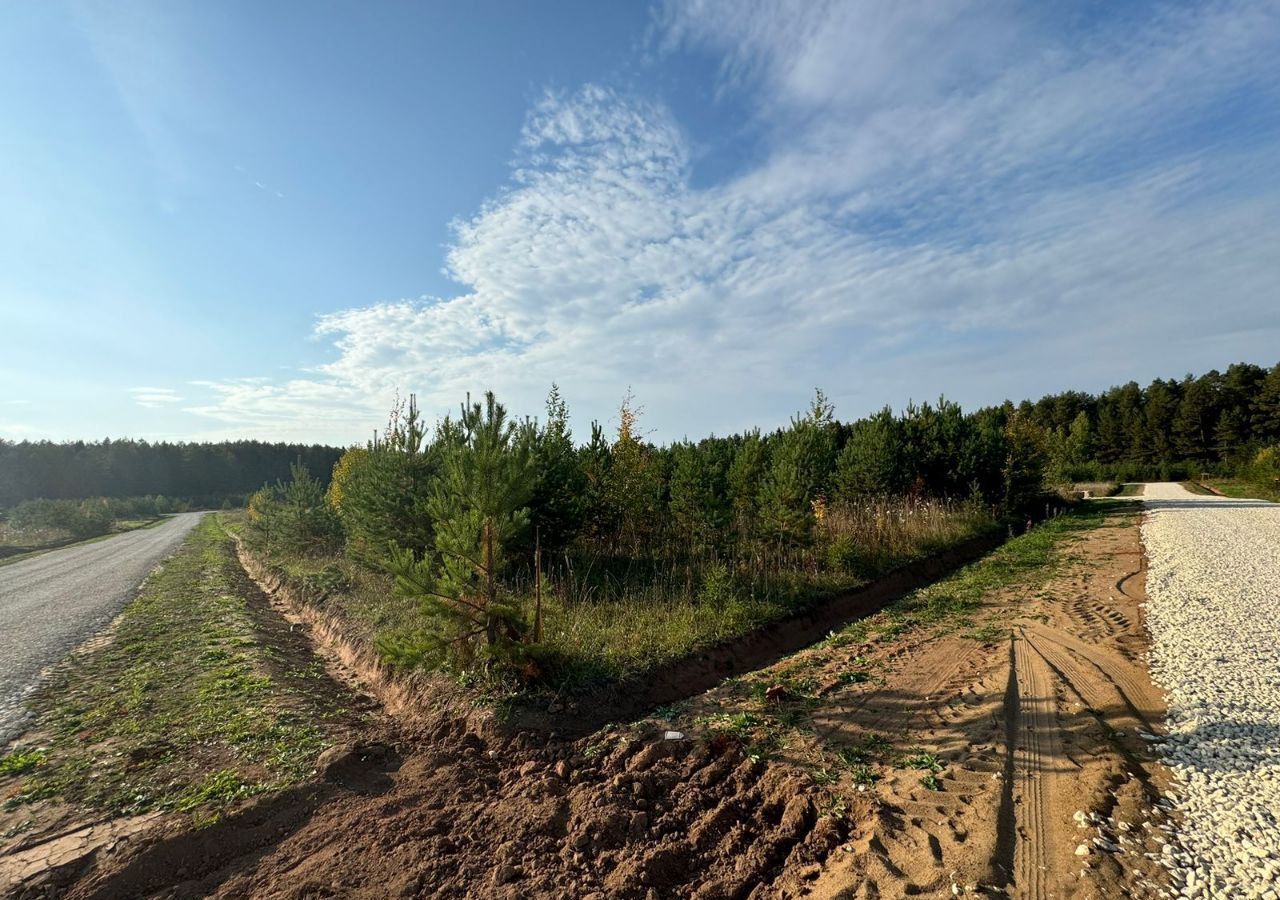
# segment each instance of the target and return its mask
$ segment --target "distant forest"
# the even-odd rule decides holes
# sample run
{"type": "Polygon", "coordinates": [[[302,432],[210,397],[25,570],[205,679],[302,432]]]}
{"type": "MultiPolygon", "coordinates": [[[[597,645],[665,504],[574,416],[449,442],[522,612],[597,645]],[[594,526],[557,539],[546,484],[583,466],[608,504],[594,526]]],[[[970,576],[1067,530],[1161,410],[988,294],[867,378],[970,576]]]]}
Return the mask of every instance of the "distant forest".
{"type": "MultiPolygon", "coordinates": [[[[1262,447],[1280,443],[1280,364],[1270,368],[1240,363],[1196,377],[1153,381],[1144,388],[1132,382],[1095,395],[1071,390],[1015,405],[1008,403],[963,416],[952,403],[912,405],[900,416],[888,410],[846,425],[833,422],[832,475],[836,457],[843,453],[848,468],[867,490],[910,491],[916,481],[929,493],[964,493],[998,465],[955,457],[1001,455],[1000,444],[979,439],[979,432],[1001,429],[1015,411],[1035,428],[1044,453],[1045,475],[1052,481],[1103,479],[1138,480],[1187,478],[1204,471],[1231,475],[1262,447]],[[955,441],[955,430],[971,433],[973,439],[955,441]]],[[[11,442],[0,439],[0,509],[34,498],[63,499],[162,495],[206,506],[240,501],[262,485],[289,478],[291,464],[299,462],[325,484],[344,449],[326,446],[242,441],[211,443],[153,443],[135,440],[88,442],[11,442]]],[[[777,435],[764,435],[766,445],[777,435]]],[[[743,439],[727,439],[734,447],[743,439]]]]}
{"type": "Polygon", "coordinates": [[[212,443],[154,443],[127,439],[96,442],[11,442],[0,439],[0,509],[32,499],[78,499],[92,497],[122,498],[160,495],[186,501],[198,506],[218,506],[229,500],[239,506],[246,496],[266,483],[289,477],[291,464],[300,461],[313,475],[326,481],[343,449],[319,445],[235,441],[212,443]]]}
{"type": "Polygon", "coordinates": [[[1020,409],[1046,431],[1059,474],[1068,478],[1108,477],[1123,480],[1175,479],[1194,476],[1202,470],[1229,476],[1249,462],[1262,447],[1280,443],[1280,365],[1269,368],[1239,362],[1220,372],[1213,370],[1196,378],[1190,375],[1180,380],[1155,380],[1144,388],[1133,382],[1110,389],[1096,396],[1080,392],[1064,392],[1021,404],[1020,409]]]}

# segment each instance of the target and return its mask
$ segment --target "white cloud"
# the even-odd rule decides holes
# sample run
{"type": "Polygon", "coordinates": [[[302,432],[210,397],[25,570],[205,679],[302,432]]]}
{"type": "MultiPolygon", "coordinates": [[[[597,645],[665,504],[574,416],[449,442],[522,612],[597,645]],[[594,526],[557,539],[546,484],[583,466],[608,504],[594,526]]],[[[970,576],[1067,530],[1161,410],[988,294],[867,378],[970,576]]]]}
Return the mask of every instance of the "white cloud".
{"type": "Polygon", "coordinates": [[[429,410],[450,410],[465,391],[493,387],[519,411],[535,411],[551,380],[560,381],[577,412],[605,418],[630,383],[646,403],[663,438],[782,422],[816,384],[827,386],[848,415],[940,391],[977,401],[1126,379],[1135,366],[1197,369],[1266,353],[1280,334],[1267,304],[1279,265],[1280,201],[1269,144],[1185,133],[1184,129],[1223,96],[1272,92],[1277,13],[1271,4],[1221,3],[1122,24],[1066,43],[1050,28],[1003,4],[753,4],[747,16],[738,3],[699,2],[670,7],[661,19],[669,50],[707,48],[723,57],[723,89],[758,96],[772,151],[761,165],[707,188],[691,186],[692,143],[665,105],[596,86],[542,96],[528,115],[511,183],[472,217],[457,222],[445,269],[465,290],[457,296],[379,303],[321,316],[315,332],[334,343],[336,359],[289,381],[245,380],[212,384],[213,400],[193,409],[238,431],[353,439],[377,423],[394,390],[417,390],[429,410]]]}
{"type": "Polygon", "coordinates": [[[182,401],[182,397],[177,394],[173,389],[160,387],[144,387],[133,387],[129,391],[132,398],[137,405],[148,408],[162,408],[182,401]]]}

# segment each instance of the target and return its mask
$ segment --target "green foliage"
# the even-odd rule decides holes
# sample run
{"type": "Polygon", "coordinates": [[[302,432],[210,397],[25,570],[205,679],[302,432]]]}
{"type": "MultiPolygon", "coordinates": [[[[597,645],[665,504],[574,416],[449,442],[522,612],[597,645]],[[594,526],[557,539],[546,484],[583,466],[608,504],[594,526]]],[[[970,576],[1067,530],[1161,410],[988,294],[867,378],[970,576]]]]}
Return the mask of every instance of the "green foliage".
{"type": "Polygon", "coordinates": [[[867,419],[854,423],[851,434],[840,453],[836,470],[837,495],[850,500],[868,495],[879,496],[898,493],[904,488],[903,437],[898,423],[890,409],[886,408],[867,419]]]}
{"type": "Polygon", "coordinates": [[[426,507],[430,487],[438,471],[438,456],[424,443],[425,433],[414,396],[410,395],[407,404],[397,403],[393,408],[383,434],[372,439],[365,448],[350,451],[343,456],[335,475],[338,494],[330,497],[345,530],[348,552],[353,558],[380,568],[387,560],[393,542],[418,554],[425,552],[433,543],[432,518],[426,507]]]}
{"type": "Polygon", "coordinates": [[[768,468],[768,457],[767,448],[757,428],[746,434],[733,452],[732,459],[727,473],[726,486],[735,532],[740,539],[752,536],[759,506],[760,485],[768,468]]]}
{"type": "Polygon", "coordinates": [[[324,485],[299,462],[291,468],[291,481],[282,482],[258,492],[251,498],[250,511],[253,527],[269,549],[296,554],[320,554],[335,548],[341,543],[341,525],[333,509],[326,500],[324,485]]]}
{"type": "Polygon", "coordinates": [[[47,753],[42,750],[17,747],[0,758],[0,777],[13,776],[24,774],[34,769],[45,761],[47,753]]]}
{"type": "Polygon", "coordinates": [[[529,443],[492,393],[486,393],[484,405],[468,402],[463,405],[457,430],[442,451],[440,476],[432,483],[426,509],[435,524],[434,552],[420,557],[411,549],[393,545],[387,568],[394,575],[396,593],[419,602],[427,622],[413,646],[390,644],[385,649],[401,662],[413,657],[433,664],[448,663],[461,671],[495,659],[510,660],[523,638],[524,626],[520,605],[501,580],[508,563],[506,552],[523,534],[529,523],[528,503],[534,479],[529,443]]]}
{"type": "Polygon", "coordinates": [[[542,547],[549,551],[561,550],[569,544],[582,526],[588,476],[580,465],[568,421],[567,405],[560,393],[558,386],[553,384],[546,402],[547,419],[544,425],[533,433],[532,458],[534,473],[530,499],[531,521],[542,547]]]}
{"type": "Polygon", "coordinates": [[[739,589],[732,573],[722,561],[711,565],[705,573],[702,586],[698,595],[698,603],[720,613],[731,609],[739,603],[739,589]]]}
{"type": "Polygon", "coordinates": [[[836,454],[836,428],[832,406],[819,389],[807,413],[793,418],[791,427],[779,435],[772,448],[770,465],[760,490],[760,534],[784,544],[803,544],[808,540],[815,519],[812,504],[828,490],[836,454]]]}
{"type": "Polygon", "coordinates": [[[115,500],[160,496],[180,499],[191,506],[216,507],[229,499],[238,507],[257,486],[286,477],[291,463],[301,459],[313,476],[326,477],[342,451],[336,448],[312,445],[235,441],[216,443],[174,443],[134,440],[13,442],[0,439],[0,508],[12,507],[32,499],[70,500],[103,497],[115,500]]]}
{"type": "Polygon", "coordinates": [[[10,527],[22,531],[54,530],[64,532],[75,538],[85,538],[108,533],[115,519],[108,501],[103,498],[81,501],[40,499],[24,502],[9,512],[7,519],[10,527]]]}
{"type": "Polygon", "coordinates": [[[722,460],[707,449],[684,442],[671,447],[672,466],[669,483],[669,509],[676,531],[694,547],[705,547],[716,543],[716,538],[729,521],[730,511],[726,498],[725,473],[722,460]]]}
{"type": "Polygon", "coordinates": [[[642,440],[637,430],[641,410],[636,407],[629,392],[619,408],[619,430],[609,454],[610,463],[604,480],[604,496],[607,507],[613,514],[611,545],[614,550],[637,555],[646,544],[654,538],[662,518],[661,509],[666,476],[660,459],[651,446],[642,440]]]}
{"type": "Polygon", "coordinates": [[[1002,471],[1004,492],[1003,501],[1007,510],[1020,510],[1043,493],[1044,486],[1044,471],[1047,460],[1046,447],[1046,436],[1044,430],[1020,412],[1015,412],[1009,419],[1005,429],[1006,452],[1002,471]]]}

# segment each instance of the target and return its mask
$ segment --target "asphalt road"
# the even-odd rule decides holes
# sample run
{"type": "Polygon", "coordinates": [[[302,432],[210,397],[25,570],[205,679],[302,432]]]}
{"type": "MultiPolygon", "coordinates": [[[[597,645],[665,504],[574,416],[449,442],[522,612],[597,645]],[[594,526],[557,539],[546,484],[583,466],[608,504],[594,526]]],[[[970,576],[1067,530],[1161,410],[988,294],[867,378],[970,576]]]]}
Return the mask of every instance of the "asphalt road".
{"type": "Polygon", "coordinates": [[[204,513],[184,513],[153,527],[123,533],[100,541],[63,548],[0,567],[0,747],[18,735],[25,724],[24,698],[37,684],[43,671],[58,662],[71,650],[107,626],[133,596],[141,581],[156,565],[172,553],[204,513]]]}

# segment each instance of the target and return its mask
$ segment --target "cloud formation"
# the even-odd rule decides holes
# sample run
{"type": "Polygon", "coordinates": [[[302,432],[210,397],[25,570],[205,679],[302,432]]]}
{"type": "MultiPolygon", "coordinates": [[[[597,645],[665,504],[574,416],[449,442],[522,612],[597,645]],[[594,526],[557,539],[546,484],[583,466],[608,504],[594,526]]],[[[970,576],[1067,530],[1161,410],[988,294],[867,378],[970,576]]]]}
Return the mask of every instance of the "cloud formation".
{"type": "Polygon", "coordinates": [[[650,409],[660,438],[780,423],[821,383],[849,415],[943,391],[971,403],[1071,386],[1089,387],[1264,355],[1280,335],[1271,309],[1280,240],[1280,186],[1274,166],[1276,114],[1249,133],[1219,133],[1213,113],[1223,102],[1275,110],[1280,16],[1272,3],[1225,2],[1090,23],[1064,23],[1017,4],[754,2],[705,0],[666,6],[657,17],[663,53],[710,53],[721,61],[719,90],[751,97],[769,148],[759,165],[701,188],[695,144],[661,101],[596,85],[542,95],[524,125],[510,182],[475,214],[456,222],[445,270],[464,289],[455,296],[376,303],[320,316],[315,333],[335,347],[336,359],[290,380],[246,379],[206,384],[214,399],[194,409],[232,431],[353,440],[378,422],[394,391],[416,390],[427,410],[450,410],[467,390],[495,389],[519,411],[536,411],[551,381],[558,381],[581,418],[606,417],[630,384],[650,409]]]}
{"type": "Polygon", "coordinates": [[[148,408],[163,408],[180,402],[184,399],[171,388],[144,387],[131,388],[129,392],[132,398],[137,405],[148,408]]]}

